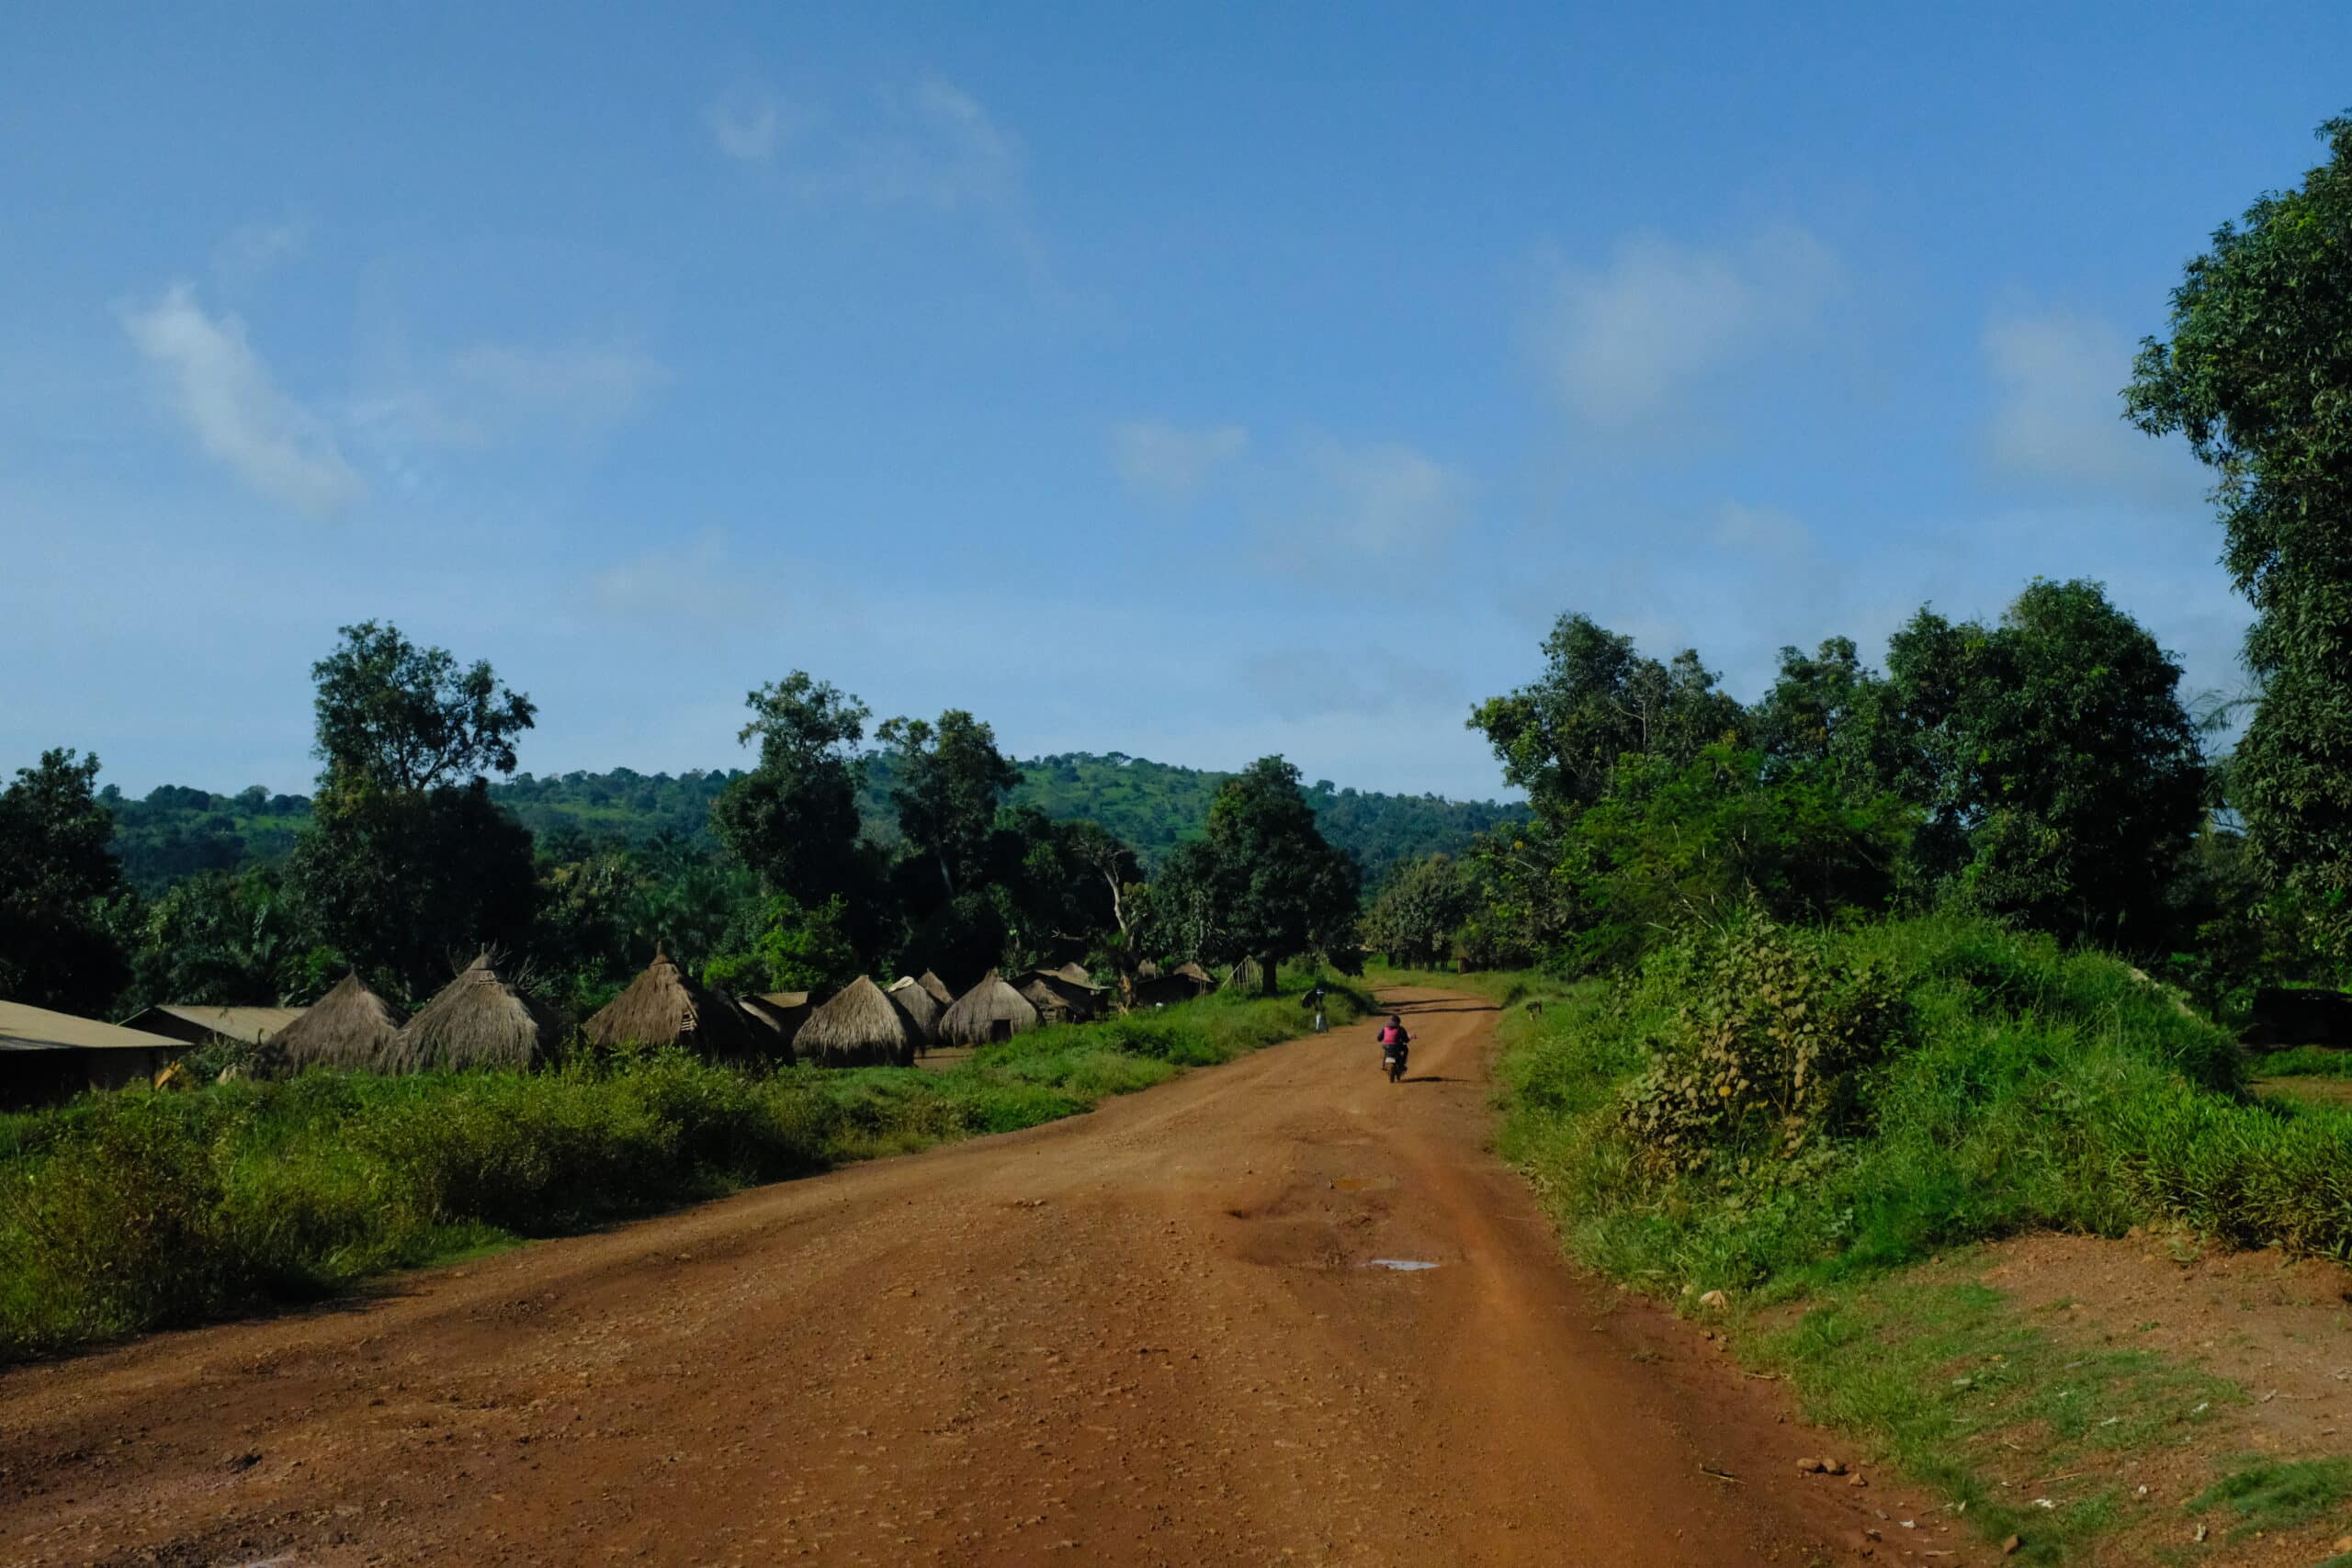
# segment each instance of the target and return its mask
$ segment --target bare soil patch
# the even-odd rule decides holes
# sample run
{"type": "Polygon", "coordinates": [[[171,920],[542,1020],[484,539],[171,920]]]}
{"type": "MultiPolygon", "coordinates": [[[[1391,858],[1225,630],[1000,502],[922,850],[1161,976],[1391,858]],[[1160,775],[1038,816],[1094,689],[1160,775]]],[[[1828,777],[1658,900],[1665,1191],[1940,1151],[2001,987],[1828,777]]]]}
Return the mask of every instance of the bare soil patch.
{"type": "Polygon", "coordinates": [[[1972,1256],[1966,1269],[1984,1283],[2006,1293],[2041,1329],[2065,1344],[2143,1348],[2223,1379],[2244,1391],[2244,1401],[2224,1403],[2174,1440],[2118,1459],[2108,1475],[2073,1478],[2080,1484],[2109,1481],[2136,1499],[2143,1485],[2154,1508],[2116,1540],[2114,1562],[2175,1561],[2221,1564],[2314,1563],[2332,1555],[2352,1525],[2352,1508],[2336,1507],[2308,1526],[2232,1538],[2233,1514],[2215,1507],[2193,1516],[2184,1508],[2223,1473],[2258,1461],[2294,1461],[2352,1454],[2352,1272],[2335,1263],[2277,1254],[2211,1252],[2185,1236],[2132,1235],[2121,1241],[2043,1234],[1999,1244],[1972,1256]]]}

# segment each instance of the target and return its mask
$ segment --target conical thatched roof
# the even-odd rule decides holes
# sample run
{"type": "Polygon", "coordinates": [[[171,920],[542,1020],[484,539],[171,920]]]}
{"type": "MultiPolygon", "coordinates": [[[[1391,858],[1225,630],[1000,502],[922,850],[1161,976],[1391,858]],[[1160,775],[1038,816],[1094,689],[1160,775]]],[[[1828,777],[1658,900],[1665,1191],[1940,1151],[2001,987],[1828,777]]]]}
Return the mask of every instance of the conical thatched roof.
{"type": "Polygon", "coordinates": [[[779,992],[735,998],[753,1028],[756,1045],[763,1055],[789,1063],[794,1057],[792,1040],[812,1010],[808,992],[779,992]]]}
{"type": "Polygon", "coordinates": [[[548,1061],[560,1040],[560,1023],[552,1010],[499,977],[485,953],[430,1000],[390,1042],[382,1067],[386,1072],[403,1073],[448,1068],[526,1068],[548,1061]]]}
{"type": "Polygon", "coordinates": [[[886,994],[889,1000],[904,1013],[915,1030],[920,1044],[929,1044],[935,1037],[938,1021],[946,1009],[916,979],[901,978],[888,988],[886,994]]]}
{"type": "Polygon", "coordinates": [[[948,1009],[939,1021],[938,1038],[942,1043],[959,1045],[978,1044],[1037,1028],[1042,1021],[1035,1005],[993,970],[948,1009]]]}
{"type": "Polygon", "coordinates": [[[917,978],[917,983],[936,1001],[943,1011],[952,1005],[956,998],[953,992],[934,971],[927,969],[917,978]]]}
{"type": "Polygon", "coordinates": [[[396,1010],[360,978],[355,969],[317,1001],[266,1041],[262,1051],[268,1068],[298,1072],[311,1066],[380,1069],[393,1039],[403,1021],[396,1010]]]}
{"type": "Polygon", "coordinates": [[[1092,992],[1105,989],[1095,982],[1090,971],[1083,965],[1073,961],[1050,968],[1041,968],[1035,972],[1040,976],[1057,980],[1084,991],[1092,992]]]}
{"type": "Polygon", "coordinates": [[[1016,989],[1036,1008],[1041,1017],[1047,1022],[1073,1022],[1090,1020],[1096,1010],[1094,993],[1069,983],[1054,971],[1039,971],[1024,976],[1016,989]]]}
{"type": "Polygon", "coordinates": [[[703,987],[659,949],[653,960],[620,995],[587,1021],[582,1031],[588,1043],[603,1047],[681,1044],[712,1056],[741,1055],[755,1049],[752,1028],[729,997],[703,987]]]}
{"type": "Polygon", "coordinates": [[[1196,961],[1188,961],[1175,966],[1170,974],[1192,979],[1205,988],[1215,988],[1217,983],[1213,975],[1196,961]]]}
{"type": "Polygon", "coordinates": [[[803,1059],[826,1066],[911,1066],[919,1041],[911,1021],[870,977],[860,976],[811,1013],[794,1038],[794,1048],[803,1059]]]}

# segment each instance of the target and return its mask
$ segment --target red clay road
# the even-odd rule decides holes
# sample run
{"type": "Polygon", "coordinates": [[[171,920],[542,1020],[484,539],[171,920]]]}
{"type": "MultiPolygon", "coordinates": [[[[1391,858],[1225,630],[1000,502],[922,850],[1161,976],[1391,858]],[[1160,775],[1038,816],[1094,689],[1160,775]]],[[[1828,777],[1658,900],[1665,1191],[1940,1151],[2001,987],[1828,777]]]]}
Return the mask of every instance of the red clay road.
{"type": "Polygon", "coordinates": [[[1745,1378],[1691,1328],[1568,1269],[1526,1186],[1487,1152],[1492,1008],[1464,997],[1398,992],[1418,1041],[1410,1082],[1386,1083],[1364,1027],[1276,1047],[1055,1125],[761,1189],[677,1215],[402,1279],[381,1294],[300,1314],[174,1334],[0,1377],[0,1561],[15,1563],[1230,1563],[1710,1565],[1935,1551],[1938,1562],[1980,1560],[1947,1518],[1883,1480],[1863,1488],[1794,1474],[1795,1459],[1837,1449],[1795,1421],[1780,1384],[1745,1378]],[[1380,1258],[1436,1263],[1408,1273],[1370,1266],[1380,1258]]]}

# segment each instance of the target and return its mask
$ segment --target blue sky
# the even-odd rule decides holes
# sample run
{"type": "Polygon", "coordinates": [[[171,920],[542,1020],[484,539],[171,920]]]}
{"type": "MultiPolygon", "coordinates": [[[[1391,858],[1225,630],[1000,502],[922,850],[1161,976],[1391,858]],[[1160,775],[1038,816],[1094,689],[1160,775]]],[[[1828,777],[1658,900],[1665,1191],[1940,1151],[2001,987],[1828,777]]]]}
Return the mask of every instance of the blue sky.
{"type": "Polygon", "coordinates": [[[2211,228],[2319,159],[2313,126],[2352,105],[2352,10],[2315,6],[18,6],[0,18],[0,769],[59,744],[97,750],[114,783],[308,787],[309,663],[368,616],[494,664],[541,705],[526,769],[733,766],[744,691],[805,667],[892,713],[970,707],[1015,751],[1114,750],[1217,768],[1280,750],[1315,776],[1374,788],[1491,795],[1497,770],[1461,720],[1470,702],[1528,679],[1553,616],[1581,608],[1662,653],[1692,643],[1744,697],[1762,689],[1780,645],[1851,634],[1871,656],[1914,608],[1990,616],[2032,575],[2096,577],[2188,662],[2190,688],[2233,687],[2242,625],[2195,465],[2116,419],[2132,348],[2211,228]]]}

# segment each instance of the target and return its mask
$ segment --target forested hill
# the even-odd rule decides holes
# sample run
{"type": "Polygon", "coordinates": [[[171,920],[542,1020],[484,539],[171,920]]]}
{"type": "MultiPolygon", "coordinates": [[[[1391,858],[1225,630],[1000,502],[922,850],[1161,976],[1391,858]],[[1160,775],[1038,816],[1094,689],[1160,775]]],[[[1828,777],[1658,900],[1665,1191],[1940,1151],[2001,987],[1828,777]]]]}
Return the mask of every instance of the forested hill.
{"type": "MultiPolygon", "coordinates": [[[[309,800],[254,787],[234,795],[166,784],[136,800],[109,788],[102,794],[116,817],[115,845],[132,884],[151,894],[201,870],[228,869],[284,854],[310,814],[309,800]]],[[[1023,781],[1011,797],[1058,819],[1087,818],[1098,821],[1155,861],[1176,843],[1202,833],[1209,803],[1227,775],[1114,754],[1070,753],[1020,761],[1023,781]]],[[[624,768],[542,778],[526,774],[492,785],[493,795],[542,838],[572,829],[588,839],[645,842],[665,836],[712,848],[707,824],[710,803],[739,773],[729,771],[645,775],[624,768]]],[[[1319,780],[1307,792],[1327,838],[1353,852],[1373,878],[1398,859],[1460,850],[1476,831],[1520,816],[1519,807],[1342,789],[1319,780]]],[[[887,839],[897,831],[888,802],[889,759],[872,758],[864,807],[872,831],[887,839]]]]}

